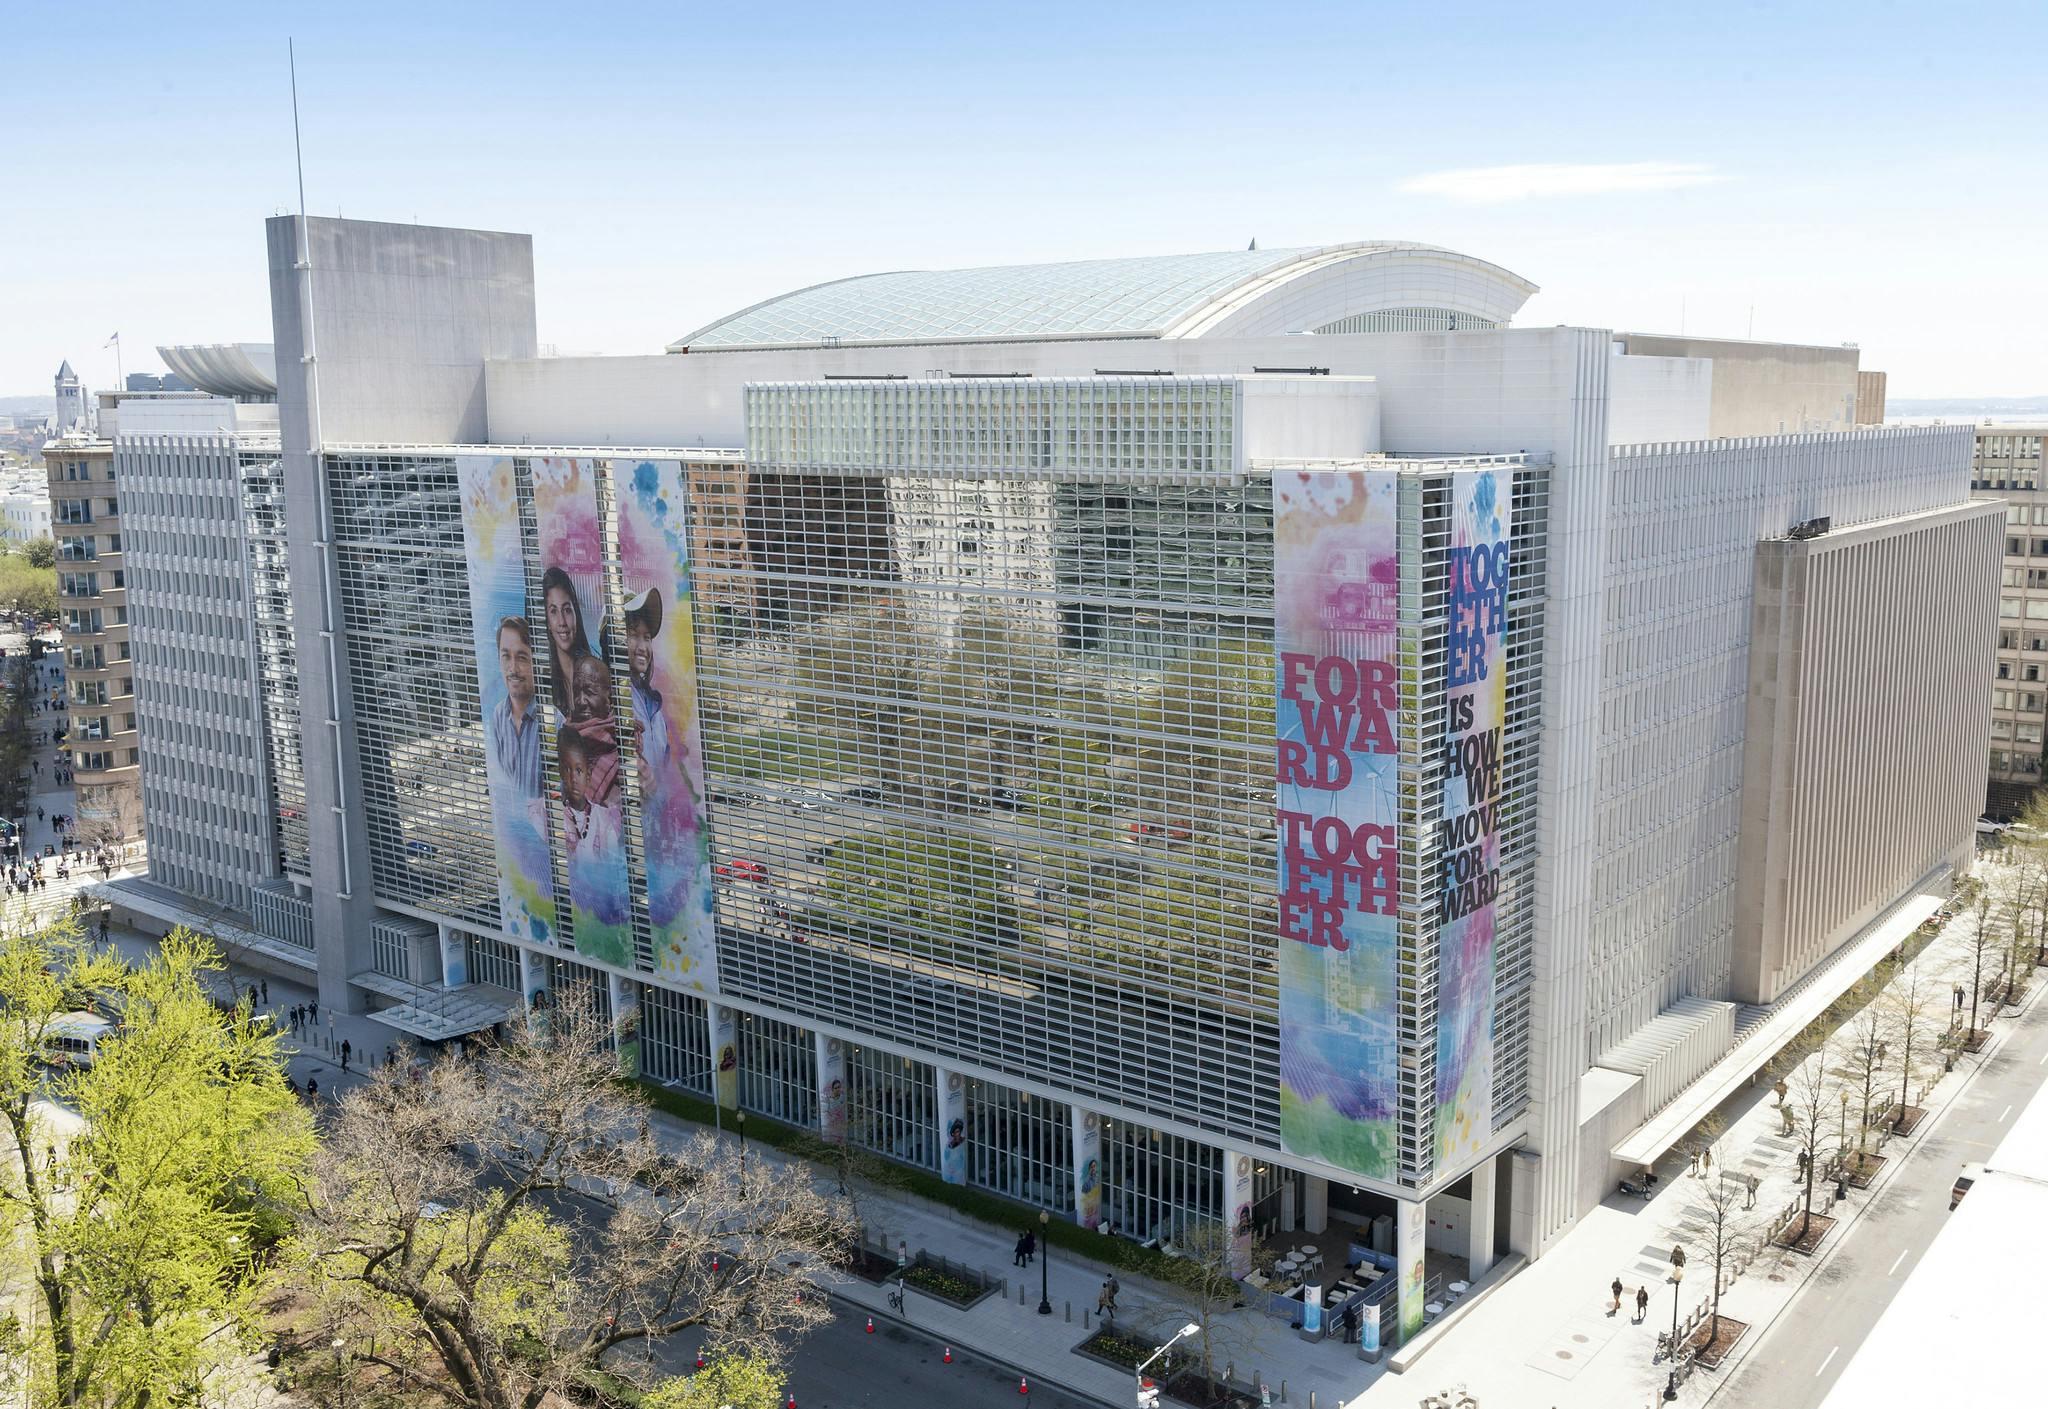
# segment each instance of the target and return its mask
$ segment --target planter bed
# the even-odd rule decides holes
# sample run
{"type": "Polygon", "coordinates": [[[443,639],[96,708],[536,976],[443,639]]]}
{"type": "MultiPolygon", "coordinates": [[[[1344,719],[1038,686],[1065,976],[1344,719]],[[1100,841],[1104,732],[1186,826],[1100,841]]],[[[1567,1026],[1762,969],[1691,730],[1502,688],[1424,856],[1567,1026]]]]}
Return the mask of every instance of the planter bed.
{"type": "Polygon", "coordinates": [[[1859,1189],[1867,1189],[1885,1164],[1888,1157],[1874,1154],[1865,1154],[1852,1157],[1843,1167],[1843,1176],[1848,1184],[1859,1189]]]}
{"type": "Polygon", "coordinates": [[[1991,1034],[1989,1028],[1980,1028],[1973,1031],[1963,1043],[1964,1049],[1974,1054],[1982,1051],[1989,1039],[1991,1034]]]}
{"type": "Polygon", "coordinates": [[[1715,1323],[1713,1317],[1689,1340],[1687,1348],[1694,1353],[1700,1365],[1708,1369],[1718,1369],[1749,1327],[1749,1323],[1734,1319],[1724,1314],[1718,1318],[1719,1330],[1715,1335],[1715,1323]]]}
{"type": "Polygon", "coordinates": [[[1786,1228],[1772,1239],[1772,1245],[1811,1256],[1837,1220],[1833,1216],[1815,1212],[1807,1217],[1796,1216],[1789,1222],[1786,1228]],[[1806,1232],[1801,1237],[1802,1224],[1806,1232]]]}
{"type": "MultiPolygon", "coordinates": [[[[1112,1325],[1099,1330],[1074,1347],[1074,1353],[1128,1374],[1134,1373],[1137,1367],[1155,1352],[1165,1337],[1154,1338],[1145,1332],[1122,1330],[1112,1325]]],[[[1154,1366],[1152,1372],[1154,1376],[1162,1375],[1181,1363],[1179,1357],[1170,1353],[1154,1366]]]]}
{"type": "Polygon", "coordinates": [[[1180,1371],[1171,1378],[1159,1381],[1166,1397],[1194,1409],[1261,1409],[1258,1397],[1225,1384],[1219,1384],[1206,1378],[1197,1366],[1180,1371]]]}
{"type": "Polygon", "coordinates": [[[920,1258],[912,1263],[903,1273],[904,1286],[964,1311],[996,1293],[996,1286],[965,1270],[955,1271],[942,1268],[920,1258]]]}
{"type": "Polygon", "coordinates": [[[878,1285],[894,1280],[899,1268],[894,1257],[884,1255],[868,1248],[858,1248],[848,1259],[847,1270],[863,1280],[878,1285]]]}
{"type": "Polygon", "coordinates": [[[1910,1106],[1902,1109],[1895,1108],[1887,1122],[1893,1134],[1897,1136],[1909,1136],[1927,1114],[1923,1107],[1910,1106]]]}

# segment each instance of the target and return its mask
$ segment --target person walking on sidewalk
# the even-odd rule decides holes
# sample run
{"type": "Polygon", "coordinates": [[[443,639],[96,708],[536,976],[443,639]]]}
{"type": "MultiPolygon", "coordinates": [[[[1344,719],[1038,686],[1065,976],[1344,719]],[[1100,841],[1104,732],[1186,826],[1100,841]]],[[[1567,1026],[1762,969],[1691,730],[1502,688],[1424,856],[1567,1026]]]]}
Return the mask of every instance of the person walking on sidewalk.
{"type": "Polygon", "coordinates": [[[1636,1323],[1640,1324],[1646,1319],[1649,1302],[1649,1296],[1646,1286],[1639,1286],[1635,1295],[1636,1309],[1636,1323]]]}
{"type": "Polygon", "coordinates": [[[1703,1178],[1711,1173],[1712,1160],[1713,1156],[1711,1145],[1702,1149],[1700,1159],[1701,1159],[1700,1170],[1703,1178]]]}
{"type": "Polygon", "coordinates": [[[1760,1181],[1758,1176],[1752,1172],[1747,1175],[1745,1180],[1746,1196],[1745,1209],[1753,1209],[1756,1204],[1756,1197],[1759,1187],[1760,1181]]]}
{"type": "Polygon", "coordinates": [[[261,1001],[264,1006],[268,1007],[268,990],[267,979],[260,982],[261,1001]]]}
{"type": "Polygon", "coordinates": [[[1116,1296],[1119,1288],[1115,1276],[1112,1274],[1105,1278],[1099,1293],[1096,1310],[1099,1315],[1113,1317],[1116,1311],[1116,1296]]]}
{"type": "Polygon", "coordinates": [[[1622,1300],[1624,1285],[1618,1275],[1611,1284],[1612,1302],[1610,1314],[1618,1313],[1622,1300]]]}
{"type": "Polygon", "coordinates": [[[1689,1151],[1689,1174],[1696,1177],[1699,1173],[1700,1150],[1696,1147],[1692,1147],[1689,1151]]]}
{"type": "Polygon", "coordinates": [[[341,1068],[344,1073],[348,1071],[352,1053],[351,1043],[344,1038],[339,1051],[341,1068]]]}
{"type": "Polygon", "coordinates": [[[1029,1267],[1035,1248],[1035,1237],[1028,1229],[1017,1241],[1014,1251],[1013,1265],[1019,1267],[1029,1267]]]}

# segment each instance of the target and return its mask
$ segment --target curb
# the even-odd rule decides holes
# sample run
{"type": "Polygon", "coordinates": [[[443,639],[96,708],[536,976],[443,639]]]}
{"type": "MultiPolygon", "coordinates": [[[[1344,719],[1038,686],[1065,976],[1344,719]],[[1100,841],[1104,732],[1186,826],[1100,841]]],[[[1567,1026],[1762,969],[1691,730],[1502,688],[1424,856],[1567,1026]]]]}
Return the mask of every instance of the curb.
{"type": "Polygon", "coordinates": [[[1047,1387],[1071,1398],[1107,1409],[1124,1409],[1121,1405],[1004,1357],[993,1354],[979,1347],[958,1341],[945,1341],[928,1328],[884,1307],[872,1307],[847,1294],[841,1287],[826,1288],[828,1297],[835,1303],[858,1309],[861,1314],[874,1316],[878,1323],[885,1321],[905,1327],[928,1339],[937,1339],[951,1348],[956,1358],[964,1355],[999,1370],[1047,1387]]]}

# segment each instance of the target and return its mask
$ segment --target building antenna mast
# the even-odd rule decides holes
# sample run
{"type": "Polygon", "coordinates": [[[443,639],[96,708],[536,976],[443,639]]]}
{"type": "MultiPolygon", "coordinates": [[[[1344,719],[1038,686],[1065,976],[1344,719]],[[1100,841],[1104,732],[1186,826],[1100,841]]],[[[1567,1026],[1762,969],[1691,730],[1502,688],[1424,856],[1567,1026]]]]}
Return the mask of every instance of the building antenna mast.
{"type": "Polygon", "coordinates": [[[315,337],[312,267],[303,167],[303,156],[299,107],[296,79],[295,41],[288,36],[288,51],[294,136],[295,167],[299,202],[297,272],[301,275],[302,361],[306,368],[305,379],[309,421],[308,448],[316,456],[322,442],[315,337]]]}

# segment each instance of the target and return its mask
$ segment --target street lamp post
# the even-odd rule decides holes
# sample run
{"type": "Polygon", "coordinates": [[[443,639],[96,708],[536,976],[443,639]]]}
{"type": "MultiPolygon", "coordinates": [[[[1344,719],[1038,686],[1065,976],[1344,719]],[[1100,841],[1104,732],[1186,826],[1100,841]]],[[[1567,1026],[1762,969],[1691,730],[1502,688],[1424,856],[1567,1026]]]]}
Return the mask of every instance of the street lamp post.
{"type": "Polygon", "coordinates": [[[735,1116],[739,1147],[739,1174],[744,1181],[746,1169],[746,1147],[744,1131],[745,1117],[745,1110],[736,1110],[735,1116]]]}
{"type": "Polygon", "coordinates": [[[1669,1343],[1671,1365],[1663,1395],[1665,1401],[1675,1401],[1678,1396],[1676,1366],[1678,1347],[1680,1300],[1684,1267],[1682,1248],[1674,1246],[1672,1257],[1672,1280],[1674,1291],[1672,1326],[1669,1343]]]}
{"type": "Polygon", "coordinates": [[[1046,1235],[1049,1230],[1049,1213],[1041,1209],[1039,1216],[1041,1231],[1038,1250],[1041,1263],[1041,1301],[1037,1310],[1040,1315],[1052,1315],[1052,1308],[1049,1299],[1049,1242],[1046,1235]]]}
{"type": "Polygon", "coordinates": [[[1200,1333],[1200,1324],[1191,1322],[1185,1325],[1163,1345],[1159,1347],[1134,1369],[1134,1375],[1137,1388],[1138,1404],[1143,1405],[1157,1405],[1157,1391],[1148,1392],[1145,1379],[1145,1371],[1181,1340],[1200,1333]]]}

